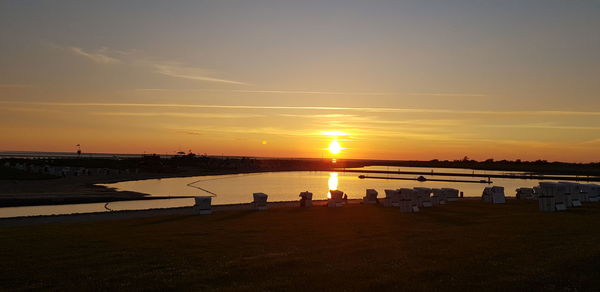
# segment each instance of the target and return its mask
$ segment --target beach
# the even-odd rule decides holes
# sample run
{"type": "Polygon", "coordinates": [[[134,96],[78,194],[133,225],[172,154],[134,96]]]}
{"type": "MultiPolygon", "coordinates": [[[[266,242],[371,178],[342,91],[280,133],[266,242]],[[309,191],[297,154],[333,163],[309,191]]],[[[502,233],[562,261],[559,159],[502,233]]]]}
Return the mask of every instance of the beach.
{"type": "Polygon", "coordinates": [[[116,217],[112,213],[89,221],[72,219],[22,224],[4,224],[0,227],[1,260],[0,290],[40,289],[49,290],[138,290],[143,288],[214,291],[290,290],[295,291],[318,290],[517,290],[580,291],[593,290],[600,285],[600,270],[596,267],[600,254],[600,203],[586,203],[583,207],[558,213],[540,213],[536,202],[510,199],[506,205],[493,205],[471,199],[425,209],[418,213],[400,213],[398,209],[359,204],[355,200],[345,207],[331,208],[317,206],[307,209],[295,207],[293,203],[272,204],[267,211],[257,211],[244,208],[215,208],[212,215],[196,215],[183,208],[172,213],[116,217]]]}

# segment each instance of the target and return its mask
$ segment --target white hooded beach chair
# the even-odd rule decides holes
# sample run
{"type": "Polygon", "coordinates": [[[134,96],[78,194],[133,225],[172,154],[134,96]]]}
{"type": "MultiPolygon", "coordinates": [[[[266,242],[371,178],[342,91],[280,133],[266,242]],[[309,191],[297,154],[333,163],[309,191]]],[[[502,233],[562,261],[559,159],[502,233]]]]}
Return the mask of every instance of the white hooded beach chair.
{"type": "Polygon", "coordinates": [[[328,201],[328,207],[342,207],[344,204],[343,196],[344,194],[342,191],[338,190],[330,190],[330,198],[328,201]]]}
{"type": "Polygon", "coordinates": [[[414,202],[419,208],[424,207],[430,207],[432,206],[431,197],[431,189],[429,188],[419,187],[415,187],[414,189],[413,187],[415,194],[415,198],[416,202],[414,202]]]}
{"type": "Polygon", "coordinates": [[[564,203],[562,198],[559,193],[559,184],[551,182],[541,182],[539,183],[541,190],[541,194],[538,198],[540,211],[546,212],[561,211],[566,210],[566,207],[564,203]]]}
{"type": "Polygon", "coordinates": [[[196,196],[195,198],[194,196],[195,203],[193,207],[194,213],[199,214],[210,214],[212,213],[211,206],[212,197],[210,196],[196,196]]]}
{"type": "Polygon", "coordinates": [[[430,198],[431,190],[430,188],[419,187],[415,187],[414,189],[413,187],[414,192],[413,199],[413,204],[420,208],[424,207],[424,202],[427,202],[427,207],[431,207],[431,202],[430,198]]]}
{"type": "Polygon", "coordinates": [[[506,203],[506,201],[504,191],[504,187],[498,186],[494,186],[491,188],[492,202],[494,204],[502,204],[506,203]]]}
{"type": "Polygon", "coordinates": [[[253,193],[253,200],[254,198],[253,204],[256,210],[266,210],[267,208],[267,203],[268,195],[264,193],[253,193]]]}
{"type": "Polygon", "coordinates": [[[411,199],[405,198],[401,198],[399,202],[399,206],[400,212],[407,213],[418,212],[419,210],[418,208],[411,199]]]}
{"type": "Polygon", "coordinates": [[[577,207],[581,206],[580,190],[580,186],[578,183],[568,182],[559,182],[559,184],[564,186],[564,189],[566,198],[568,198],[567,203],[567,207],[577,207]]]}
{"type": "Polygon", "coordinates": [[[590,197],[591,189],[590,185],[592,184],[580,184],[580,198],[582,203],[585,202],[590,202],[590,197]]]}
{"type": "Polygon", "coordinates": [[[417,204],[413,199],[415,195],[415,190],[407,188],[402,188],[396,191],[399,195],[399,203],[400,211],[405,213],[412,212],[418,212],[418,208],[417,204]]]}
{"type": "Polygon", "coordinates": [[[413,189],[407,188],[401,188],[397,190],[399,192],[401,201],[402,200],[412,200],[415,191],[413,189]]]}
{"type": "Polygon", "coordinates": [[[557,191],[557,187],[555,183],[544,182],[540,182],[539,192],[537,196],[538,200],[539,210],[543,212],[552,212],[556,211],[556,206],[555,195],[557,191]]]}
{"type": "Polygon", "coordinates": [[[533,197],[534,199],[538,199],[539,196],[542,195],[542,190],[540,186],[535,186],[531,189],[533,189],[533,197]]]}
{"type": "Polygon", "coordinates": [[[375,189],[367,189],[366,191],[366,195],[367,196],[363,197],[363,204],[375,204],[377,203],[377,199],[378,193],[375,189]]]}
{"type": "Polygon", "coordinates": [[[557,211],[562,211],[572,207],[571,195],[566,184],[556,183],[557,190],[555,196],[556,203],[556,207],[557,211]]]}
{"type": "Polygon", "coordinates": [[[492,203],[492,194],[491,187],[485,187],[483,191],[482,192],[482,197],[481,197],[484,202],[492,203]]]}
{"type": "Polygon", "coordinates": [[[442,188],[442,191],[444,191],[446,196],[446,200],[449,202],[458,201],[459,191],[458,189],[450,188],[442,188]]]}
{"type": "Polygon", "coordinates": [[[400,192],[396,190],[385,189],[385,193],[386,197],[385,196],[384,203],[384,207],[400,207],[400,192]]]}
{"type": "Polygon", "coordinates": [[[440,189],[438,188],[434,188],[432,189],[431,190],[432,194],[430,198],[431,198],[432,206],[440,205],[441,204],[445,204],[443,193],[444,192],[440,189]]]}
{"type": "Polygon", "coordinates": [[[591,187],[590,197],[590,201],[595,202],[596,202],[600,201],[600,185],[596,184],[593,184],[591,187]]]}
{"type": "Polygon", "coordinates": [[[594,184],[586,184],[587,190],[587,195],[590,202],[596,202],[600,201],[600,185],[594,184]]]}
{"type": "Polygon", "coordinates": [[[437,199],[432,199],[439,201],[439,204],[442,205],[447,204],[447,192],[439,188],[433,188],[432,191],[432,197],[437,197],[437,199]]]}

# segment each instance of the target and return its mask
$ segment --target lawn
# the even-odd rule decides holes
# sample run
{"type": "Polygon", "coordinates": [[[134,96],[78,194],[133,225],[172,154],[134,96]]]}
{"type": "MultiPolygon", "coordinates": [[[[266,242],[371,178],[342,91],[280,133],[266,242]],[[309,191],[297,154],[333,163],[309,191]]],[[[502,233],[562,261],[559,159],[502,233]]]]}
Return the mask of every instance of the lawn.
{"type": "Polygon", "coordinates": [[[48,289],[55,290],[156,290],[169,289],[239,291],[296,290],[597,290],[600,286],[600,204],[592,204],[562,213],[542,213],[537,210],[537,202],[509,200],[507,205],[491,205],[475,200],[465,200],[411,214],[401,213],[396,209],[375,206],[351,205],[340,208],[315,207],[311,209],[283,208],[264,211],[222,211],[209,215],[156,217],[92,222],[0,227],[0,290],[48,289]]]}

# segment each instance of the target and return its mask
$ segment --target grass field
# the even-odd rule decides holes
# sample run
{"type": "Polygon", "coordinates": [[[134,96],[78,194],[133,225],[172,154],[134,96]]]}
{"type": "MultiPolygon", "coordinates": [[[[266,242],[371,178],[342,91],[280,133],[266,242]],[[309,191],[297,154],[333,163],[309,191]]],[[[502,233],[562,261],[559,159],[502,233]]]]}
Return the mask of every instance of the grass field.
{"type": "Polygon", "coordinates": [[[317,207],[310,209],[284,208],[265,211],[224,211],[202,216],[170,216],[94,222],[0,227],[0,290],[48,289],[55,290],[156,290],[169,289],[238,291],[293,290],[465,290],[597,290],[600,286],[600,203],[561,213],[539,213],[536,203],[510,200],[507,205],[491,205],[475,200],[466,200],[410,214],[376,206],[351,205],[336,209],[317,207]]]}

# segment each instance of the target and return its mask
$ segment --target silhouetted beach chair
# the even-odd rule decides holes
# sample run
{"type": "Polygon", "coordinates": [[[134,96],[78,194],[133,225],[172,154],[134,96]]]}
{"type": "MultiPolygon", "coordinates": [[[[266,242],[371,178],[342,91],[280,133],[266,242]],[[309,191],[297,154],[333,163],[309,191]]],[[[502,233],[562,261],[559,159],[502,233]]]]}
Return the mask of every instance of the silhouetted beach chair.
{"type": "Polygon", "coordinates": [[[429,193],[424,197],[422,199],[422,206],[425,207],[432,207],[433,205],[432,199],[430,195],[430,193],[429,193]]]}
{"type": "Polygon", "coordinates": [[[366,195],[367,196],[363,197],[363,203],[366,204],[375,204],[377,203],[377,199],[378,193],[375,189],[367,189],[366,191],[366,195]]]}
{"type": "Polygon", "coordinates": [[[432,202],[435,206],[436,204],[443,205],[447,203],[447,201],[446,192],[439,188],[433,188],[432,191],[432,202]]]}
{"type": "Polygon", "coordinates": [[[417,212],[419,211],[418,204],[413,198],[415,197],[415,190],[407,188],[402,188],[396,191],[399,193],[399,203],[400,211],[405,213],[412,212],[417,212]]]}
{"type": "Polygon", "coordinates": [[[208,196],[196,196],[195,198],[194,196],[195,203],[193,207],[194,213],[199,214],[210,214],[212,213],[211,206],[212,197],[208,196]]]}
{"type": "Polygon", "coordinates": [[[306,192],[302,192],[299,194],[300,200],[300,206],[303,207],[312,207],[312,201],[313,195],[311,192],[305,191],[306,192]]]}
{"type": "Polygon", "coordinates": [[[443,195],[442,194],[442,190],[438,188],[432,188],[431,191],[432,194],[430,198],[431,198],[432,206],[436,206],[441,204],[443,195]]]}
{"type": "Polygon", "coordinates": [[[341,191],[337,190],[329,190],[331,198],[328,201],[328,207],[342,207],[344,204],[343,195],[345,194],[341,191]]]}
{"type": "Polygon", "coordinates": [[[442,188],[442,191],[445,193],[446,201],[449,202],[457,201],[459,197],[459,191],[458,189],[450,188],[442,188]]]}
{"type": "Polygon", "coordinates": [[[267,208],[267,203],[268,195],[264,193],[253,193],[253,200],[254,198],[253,204],[255,209],[260,210],[266,210],[267,208]]]}
{"type": "Polygon", "coordinates": [[[539,196],[543,195],[541,187],[539,185],[537,186],[532,187],[533,191],[533,199],[537,199],[536,200],[540,197],[539,196]]]}
{"type": "Polygon", "coordinates": [[[516,189],[516,197],[517,199],[530,200],[535,198],[534,196],[534,192],[533,188],[530,188],[522,187],[516,189]]]}
{"type": "Polygon", "coordinates": [[[386,207],[400,207],[400,193],[396,190],[385,189],[385,193],[386,197],[383,200],[383,206],[386,207]]]}
{"type": "Polygon", "coordinates": [[[499,186],[495,186],[491,188],[492,198],[492,203],[495,204],[502,204],[506,203],[506,201],[504,191],[504,187],[499,186]]]}
{"type": "Polygon", "coordinates": [[[571,207],[572,207],[571,200],[571,196],[567,189],[567,186],[563,184],[557,183],[556,184],[556,192],[554,196],[555,197],[556,205],[556,210],[559,211],[563,211],[571,207]]]}
{"type": "Polygon", "coordinates": [[[580,191],[580,186],[578,183],[568,182],[560,182],[558,183],[564,186],[565,194],[570,200],[567,207],[577,207],[582,206],[581,204],[580,191]]]}
{"type": "Polygon", "coordinates": [[[493,187],[485,187],[482,193],[482,200],[493,204],[502,204],[506,203],[505,195],[504,192],[504,188],[499,186],[495,186],[493,187]]]}
{"type": "Polygon", "coordinates": [[[414,199],[416,204],[418,208],[427,207],[431,207],[432,205],[431,199],[430,197],[431,193],[431,189],[429,188],[419,187],[415,187],[414,190],[414,199]]]}
{"type": "Polygon", "coordinates": [[[585,202],[590,202],[591,184],[580,184],[580,198],[582,203],[585,202]]]}
{"type": "Polygon", "coordinates": [[[596,202],[600,201],[600,186],[595,184],[583,184],[582,187],[582,197],[588,198],[584,201],[586,202],[596,202]]]}
{"type": "Polygon", "coordinates": [[[589,190],[588,194],[590,202],[596,202],[600,201],[600,185],[594,184],[588,184],[589,190]]]}
{"type": "Polygon", "coordinates": [[[482,197],[481,195],[482,201],[490,203],[492,202],[492,196],[491,187],[485,187],[482,192],[482,197]]]}

